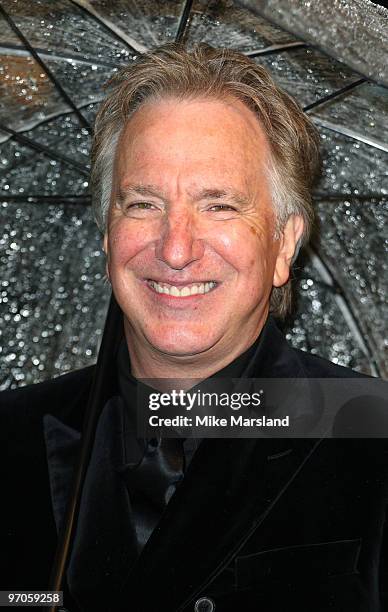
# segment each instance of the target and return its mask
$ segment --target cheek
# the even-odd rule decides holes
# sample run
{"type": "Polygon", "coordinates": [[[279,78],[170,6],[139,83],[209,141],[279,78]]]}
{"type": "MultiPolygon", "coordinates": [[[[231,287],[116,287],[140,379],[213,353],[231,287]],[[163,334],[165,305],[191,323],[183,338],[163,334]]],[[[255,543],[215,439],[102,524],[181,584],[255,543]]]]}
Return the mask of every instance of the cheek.
{"type": "Polygon", "coordinates": [[[150,242],[147,232],[142,228],[130,226],[128,223],[113,227],[109,235],[109,240],[108,261],[117,265],[124,265],[134,258],[148,246],[150,242]]]}
{"type": "Polygon", "coordinates": [[[259,241],[257,235],[252,233],[244,224],[240,226],[229,224],[225,221],[225,225],[219,225],[216,229],[211,238],[215,249],[221,254],[223,258],[235,267],[240,269],[251,266],[255,261],[259,246],[259,241]]]}
{"type": "Polygon", "coordinates": [[[244,225],[239,228],[233,228],[232,231],[223,231],[219,233],[216,239],[219,252],[222,253],[223,258],[241,273],[252,274],[256,278],[262,278],[266,271],[272,261],[272,242],[264,230],[261,231],[255,227],[244,225]]]}

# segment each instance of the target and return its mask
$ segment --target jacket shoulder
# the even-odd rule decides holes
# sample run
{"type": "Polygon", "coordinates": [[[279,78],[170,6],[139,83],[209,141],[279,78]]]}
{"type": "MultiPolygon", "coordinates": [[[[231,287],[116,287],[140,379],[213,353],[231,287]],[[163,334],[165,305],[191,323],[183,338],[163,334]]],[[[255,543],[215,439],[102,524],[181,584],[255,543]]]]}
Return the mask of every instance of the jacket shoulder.
{"type": "Polygon", "coordinates": [[[370,378],[366,375],[356,371],[350,368],[338,365],[328,360],[308,352],[297,349],[292,349],[294,350],[306,373],[307,377],[312,378],[370,378]]]}
{"type": "Polygon", "coordinates": [[[60,419],[69,420],[75,426],[82,421],[83,412],[82,407],[86,407],[86,404],[95,366],[89,366],[44,382],[4,391],[0,395],[0,418],[3,425],[9,427],[40,422],[44,414],[49,413],[60,419]]]}

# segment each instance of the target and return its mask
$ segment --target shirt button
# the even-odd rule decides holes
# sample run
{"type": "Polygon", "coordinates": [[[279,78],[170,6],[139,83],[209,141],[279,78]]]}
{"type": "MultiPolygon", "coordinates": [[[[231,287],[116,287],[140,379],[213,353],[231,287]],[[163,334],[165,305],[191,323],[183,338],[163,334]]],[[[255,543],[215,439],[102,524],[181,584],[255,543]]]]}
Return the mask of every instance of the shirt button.
{"type": "Polygon", "coordinates": [[[215,604],[213,600],[207,597],[202,597],[195,602],[194,611],[195,612],[213,612],[215,609],[215,604]]]}

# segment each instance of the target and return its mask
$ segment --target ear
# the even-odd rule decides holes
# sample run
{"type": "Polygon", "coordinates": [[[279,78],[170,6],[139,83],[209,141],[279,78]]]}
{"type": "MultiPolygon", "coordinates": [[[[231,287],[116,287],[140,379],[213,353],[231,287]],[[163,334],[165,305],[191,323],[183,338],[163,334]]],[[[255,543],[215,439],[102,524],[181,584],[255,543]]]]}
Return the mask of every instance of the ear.
{"type": "Polygon", "coordinates": [[[304,223],[302,216],[298,215],[291,215],[284,226],[279,243],[279,248],[276,260],[273,281],[273,286],[280,287],[288,281],[289,277],[291,264],[296,250],[297,244],[303,233],[304,223]]]}
{"type": "Polygon", "coordinates": [[[104,235],[103,242],[103,250],[105,254],[106,258],[105,269],[107,278],[110,282],[109,268],[108,243],[108,234],[106,230],[104,235]]]}

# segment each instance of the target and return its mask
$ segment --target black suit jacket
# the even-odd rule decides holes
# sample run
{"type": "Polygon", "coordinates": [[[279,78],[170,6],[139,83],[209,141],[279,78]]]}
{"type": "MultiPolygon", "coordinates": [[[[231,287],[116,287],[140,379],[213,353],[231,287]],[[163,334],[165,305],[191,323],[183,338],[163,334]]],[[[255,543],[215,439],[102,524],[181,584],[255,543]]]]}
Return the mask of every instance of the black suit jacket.
{"type": "MultiPolygon", "coordinates": [[[[139,558],[136,553],[130,498],[121,474],[125,466],[123,405],[118,396],[114,368],[104,374],[111,398],[101,415],[81,500],[79,516],[67,574],[65,606],[71,611],[164,612],[261,610],[277,612],[295,608],[302,612],[377,612],[386,587],[384,529],[388,491],[388,448],[384,439],[204,439],[187,472],[139,558]]],[[[4,393],[1,397],[2,481],[0,566],[0,589],[46,589],[53,558],[82,427],[83,416],[94,368],[87,368],[44,383],[4,393]]],[[[252,377],[307,378],[341,378],[357,376],[354,372],[290,347],[270,318],[264,328],[252,377]]]]}

